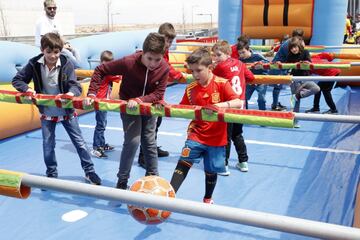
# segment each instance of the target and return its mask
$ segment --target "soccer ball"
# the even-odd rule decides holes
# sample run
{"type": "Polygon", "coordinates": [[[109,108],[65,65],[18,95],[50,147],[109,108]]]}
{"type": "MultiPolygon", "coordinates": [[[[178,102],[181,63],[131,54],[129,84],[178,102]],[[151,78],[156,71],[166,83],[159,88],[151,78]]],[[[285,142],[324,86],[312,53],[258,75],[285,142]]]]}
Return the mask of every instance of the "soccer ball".
{"type": "MultiPolygon", "coordinates": [[[[145,176],[135,181],[130,188],[131,191],[144,193],[161,196],[169,197],[174,198],[175,196],[175,192],[173,188],[167,180],[158,176],[145,176]]],[[[171,215],[170,211],[161,210],[152,208],[135,206],[133,205],[128,205],[128,211],[135,219],[141,223],[146,224],[150,224],[155,225],[163,222],[171,215]]]]}

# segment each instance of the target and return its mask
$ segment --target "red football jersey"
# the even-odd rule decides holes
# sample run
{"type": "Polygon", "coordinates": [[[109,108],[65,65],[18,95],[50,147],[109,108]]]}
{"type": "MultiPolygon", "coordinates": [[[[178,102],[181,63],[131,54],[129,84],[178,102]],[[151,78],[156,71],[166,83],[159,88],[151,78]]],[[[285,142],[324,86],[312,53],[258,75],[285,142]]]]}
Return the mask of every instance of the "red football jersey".
{"type": "Polygon", "coordinates": [[[228,58],[228,59],[216,65],[215,69],[213,71],[214,74],[218,76],[229,80],[235,93],[239,95],[241,100],[245,100],[246,81],[247,82],[249,82],[254,80],[254,76],[252,72],[246,68],[246,65],[240,61],[236,59],[232,58],[228,58]]]}
{"type": "MultiPolygon", "coordinates": [[[[183,97],[180,104],[187,105],[194,105],[203,106],[215,104],[221,102],[237,99],[238,97],[233,91],[231,86],[227,80],[222,78],[217,77],[214,75],[210,83],[205,88],[196,82],[193,82],[188,85],[186,89],[183,97]]],[[[212,146],[225,146],[227,143],[227,124],[224,122],[210,122],[204,121],[194,120],[189,124],[188,131],[188,139],[198,142],[205,145],[212,146]]]]}
{"type": "MultiPolygon", "coordinates": [[[[339,75],[341,71],[340,69],[332,68],[330,69],[315,69],[310,72],[321,76],[335,76],[339,75]]],[[[322,53],[312,56],[311,59],[312,63],[325,63],[330,62],[334,59],[333,56],[327,53],[322,53]]]]}
{"type": "Polygon", "coordinates": [[[115,82],[119,83],[121,79],[122,78],[118,75],[113,76],[111,75],[107,75],[109,76],[105,76],[102,81],[100,86],[96,95],[97,98],[110,98],[111,93],[112,89],[113,82],[115,82]]]}

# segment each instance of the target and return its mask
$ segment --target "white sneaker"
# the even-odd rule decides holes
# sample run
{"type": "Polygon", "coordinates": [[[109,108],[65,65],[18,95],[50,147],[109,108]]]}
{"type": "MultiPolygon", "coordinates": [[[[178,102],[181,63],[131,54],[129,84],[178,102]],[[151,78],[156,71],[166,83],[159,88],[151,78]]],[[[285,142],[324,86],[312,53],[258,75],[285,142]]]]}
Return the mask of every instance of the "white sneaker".
{"type": "MultiPolygon", "coordinates": [[[[97,150],[93,149],[90,151],[90,153],[93,157],[100,158],[105,158],[103,153],[97,150]]],[[[107,157],[106,154],[105,156],[107,157]]]]}
{"type": "Polygon", "coordinates": [[[229,176],[230,174],[229,167],[227,166],[225,166],[225,171],[220,173],[218,173],[218,175],[223,176],[229,176]]]}
{"type": "Polygon", "coordinates": [[[236,166],[241,172],[248,172],[248,163],[246,162],[239,162],[241,163],[237,163],[236,166]]]}

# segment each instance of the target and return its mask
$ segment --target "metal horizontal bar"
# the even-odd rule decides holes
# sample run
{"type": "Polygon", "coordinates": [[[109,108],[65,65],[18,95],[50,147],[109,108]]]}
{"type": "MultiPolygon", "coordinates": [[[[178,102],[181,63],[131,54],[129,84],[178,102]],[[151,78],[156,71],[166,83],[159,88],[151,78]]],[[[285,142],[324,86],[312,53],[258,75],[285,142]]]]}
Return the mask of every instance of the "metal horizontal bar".
{"type": "Polygon", "coordinates": [[[100,62],[100,59],[88,59],[89,64],[91,62],[100,62]]]}
{"type": "Polygon", "coordinates": [[[354,45],[348,46],[350,45],[342,46],[344,45],[341,45],[337,46],[324,46],[325,49],[360,49],[360,45],[354,45]]]}
{"type": "Polygon", "coordinates": [[[169,198],[123,190],[63,180],[49,178],[25,174],[22,180],[22,184],[27,186],[64,192],[74,194],[78,194],[107,200],[118,201],[123,203],[160,209],[196,216],[247,225],[292,233],[325,239],[360,239],[360,230],[355,228],[333,224],[319,222],[297,218],[235,208],[218,205],[204,204],[204,203],[174,198],[169,198]]]}
{"type": "Polygon", "coordinates": [[[351,62],[350,65],[353,66],[360,66],[360,62],[351,62]]]}
{"type": "Polygon", "coordinates": [[[347,123],[360,123],[360,116],[352,115],[346,115],[326,114],[318,114],[300,113],[295,113],[295,118],[296,120],[311,121],[330,122],[347,123]]]}
{"type": "Polygon", "coordinates": [[[360,82],[360,76],[293,76],[292,79],[294,81],[334,81],[343,82],[341,81],[348,82],[360,82]]]}

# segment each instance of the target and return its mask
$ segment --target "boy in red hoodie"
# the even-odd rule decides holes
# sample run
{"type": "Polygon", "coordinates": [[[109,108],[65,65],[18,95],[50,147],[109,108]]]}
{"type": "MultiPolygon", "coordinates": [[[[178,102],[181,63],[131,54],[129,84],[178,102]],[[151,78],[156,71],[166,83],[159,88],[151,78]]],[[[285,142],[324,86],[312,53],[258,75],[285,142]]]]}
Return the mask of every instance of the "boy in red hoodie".
{"type": "MultiPolygon", "coordinates": [[[[121,75],[122,78],[119,95],[120,99],[127,101],[127,108],[134,109],[142,102],[151,103],[157,103],[163,99],[169,73],[168,63],[163,58],[165,51],[165,37],[157,33],[149,33],[143,44],[143,50],[113,61],[97,66],[94,72],[89,88],[88,97],[91,94],[96,95],[103,78],[108,75],[121,75]]],[[[157,145],[155,136],[155,132],[157,117],[151,116],[129,115],[121,112],[121,119],[123,124],[124,134],[124,141],[120,159],[120,163],[116,188],[122,189],[126,189],[133,161],[141,140],[142,148],[144,152],[146,167],[146,171],[145,175],[158,175],[158,162],[157,145]]],[[[94,101],[90,98],[85,98],[85,105],[89,105],[94,101]]]]}
{"type": "MultiPolygon", "coordinates": [[[[246,88],[246,82],[254,81],[254,76],[252,72],[247,69],[246,65],[237,59],[231,58],[231,47],[228,42],[223,40],[217,42],[212,48],[215,60],[216,65],[213,72],[216,76],[222,77],[228,80],[232,86],[232,88],[239,97],[243,103],[245,102],[246,88]]],[[[228,126],[228,142],[226,150],[226,157],[225,161],[226,171],[218,174],[227,177],[230,173],[228,169],[228,160],[230,156],[231,140],[233,141],[236,150],[238,155],[238,162],[236,166],[240,171],[244,172],[248,172],[248,166],[247,162],[248,160],[247,149],[242,135],[243,131],[243,124],[229,123],[228,126]]]]}
{"type": "MultiPolygon", "coordinates": [[[[171,47],[172,43],[176,36],[176,32],[174,27],[171,23],[166,22],[162,24],[161,24],[157,32],[165,37],[165,49],[164,58],[168,64],[169,66],[169,79],[172,80],[177,80],[182,79],[183,75],[180,71],[175,70],[169,62],[169,48],[171,47]]],[[[145,169],[146,168],[145,163],[144,155],[143,154],[142,147],[140,146],[138,161],[139,166],[140,166],[145,169]]],[[[165,150],[162,150],[159,145],[157,148],[158,157],[165,157],[169,156],[169,152],[165,150]]],[[[160,126],[162,122],[162,117],[158,117],[156,127],[156,133],[155,138],[157,138],[157,133],[160,126]]]]}
{"type": "MultiPolygon", "coordinates": [[[[320,112],[320,108],[319,103],[320,103],[321,91],[323,94],[326,102],[330,109],[322,113],[325,114],[337,114],[338,112],[335,104],[332,97],[331,91],[335,83],[334,81],[321,81],[317,83],[320,88],[319,92],[315,94],[314,99],[313,106],[311,109],[304,111],[307,113],[316,113],[320,112]]],[[[340,69],[333,68],[329,69],[315,69],[310,72],[314,74],[322,76],[337,76],[341,73],[340,69]]],[[[334,57],[331,55],[327,53],[321,53],[315,55],[311,57],[311,59],[313,63],[324,63],[333,61],[334,57]]]]}
{"type": "MultiPolygon", "coordinates": [[[[114,147],[106,143],[104,133],[106,128],[107,122],[107,111],[96,110],[96,124],[94,132],[93,141],[93,149],[91,152],[92,155],[98,158],[106,158],[108,157],[105,152],[114,150],[114,147]]],[[[96,95],[97,98],[105,99],[109,99],[111,95],[112,88],[113,82],[119,83],[120,79],[120,76],[115,76],[109,75],[104,77],[98,91],[96,95]]],[[[101,53],[100,58],[101,64],[109,62],[113,60],[113,52],[106,50],[101,53]]]]}

